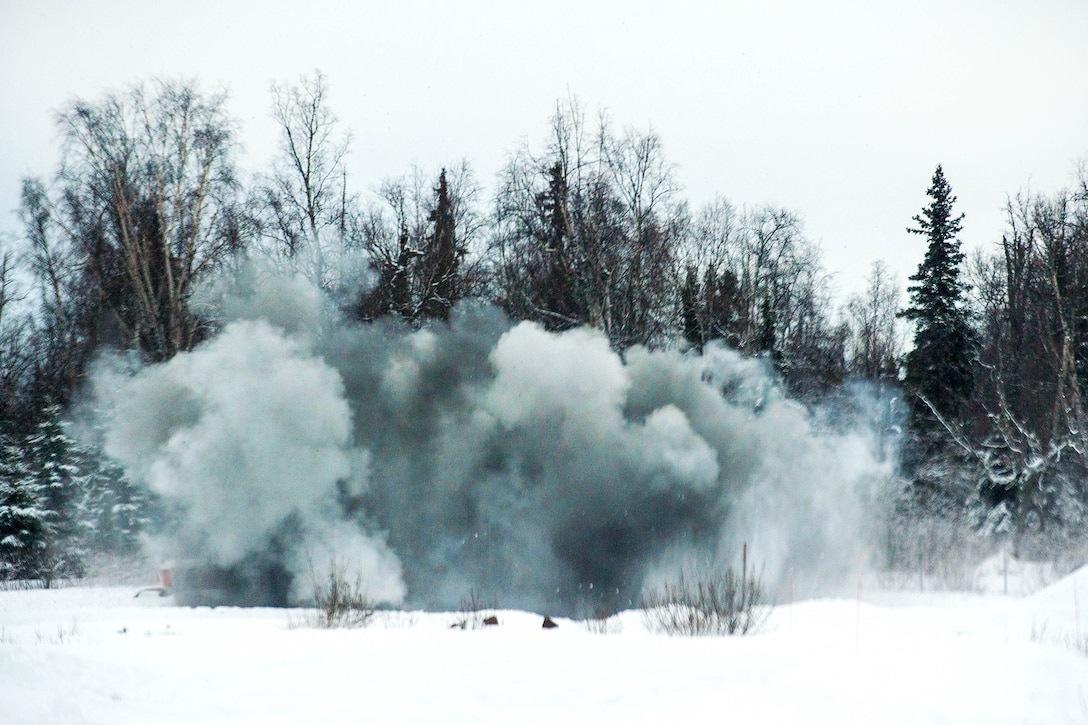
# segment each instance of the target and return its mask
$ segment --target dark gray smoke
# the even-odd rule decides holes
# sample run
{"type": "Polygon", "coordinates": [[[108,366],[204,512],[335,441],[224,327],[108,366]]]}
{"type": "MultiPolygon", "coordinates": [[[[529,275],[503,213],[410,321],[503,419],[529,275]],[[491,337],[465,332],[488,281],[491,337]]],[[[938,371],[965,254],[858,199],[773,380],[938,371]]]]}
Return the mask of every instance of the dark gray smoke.
{"type": "Polygon", "coordinates": [[[596,331],[582,329],[554,335],[531,323],[512,325],[493,309],[471,305],[457,311],[450,325],[415,331],[387,323],[351,327],[322,311],[320,296],[300,280],[250,277],[220,304],[235,320],[201,348],[131,376],[100,376],[98,391],[110,411],[107,451],[178,510],[178,524],[166,535],[167,550],[230,567],[272,556],[296,576],[303,563],[348,558],[377,597],[429,608],[453,608],[472,591],[503,606],[575,615],[630,606],[647,582],[695,562],[734,563],[745,541],[772,581],[785,576],[818,584],[858,564],[863,552],[865,505],[890,470],[874,459],[865,435],[818,434],[803,408],[783,398],[759,365],[720,348],[699,356],[634,349],[621,358],[596,331]]]}

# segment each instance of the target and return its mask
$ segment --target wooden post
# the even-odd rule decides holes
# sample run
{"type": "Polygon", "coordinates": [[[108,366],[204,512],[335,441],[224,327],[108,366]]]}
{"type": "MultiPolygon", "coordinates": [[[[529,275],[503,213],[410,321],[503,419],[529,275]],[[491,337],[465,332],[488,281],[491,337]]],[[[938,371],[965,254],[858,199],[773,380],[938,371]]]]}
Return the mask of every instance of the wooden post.
{"type": "Polygon", "coordinates": [[[747,604],[746,594],[747,586],[747,577],[746,573],[747,569],[747,543],[744,541],[742,548],[742,571],[741,594],[741,599],[742,607],[747,604]]]}
{"type": "Polygon", "coordinates": [[[856,651],[860,651],[860,627],[862,600],[862,593],[863,575],[859,567],[857,586],[857,600],[856,615],[855,638],[855,647],[856,651]]]}
{"type": "Polygon", "coordinates": [[[1073,585],[1074,606],[1075,614],[1076,641],[1075,645],[1077,649],[1083,652],[1085,646],[1085,642],[1082,637],[1082,633],[1079,610],[1079,601],[1076,577],[1074,576],[1072,581],[1073,585]]]}
{"type": "Polygon", "coordinates": [[[1007,541],[1003,546],[1003,585],[1004,595],[1008,596],[1008,568],[1007,545],[1007,541]]]}

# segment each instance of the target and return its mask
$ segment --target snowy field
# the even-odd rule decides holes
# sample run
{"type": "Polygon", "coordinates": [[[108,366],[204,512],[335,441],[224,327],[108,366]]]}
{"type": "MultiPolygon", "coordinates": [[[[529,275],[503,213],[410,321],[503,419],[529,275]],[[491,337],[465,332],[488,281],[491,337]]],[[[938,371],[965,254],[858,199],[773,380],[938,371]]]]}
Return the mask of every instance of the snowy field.
{"type": "Polygon", "coordinates": [[[346,722],[379,723],[1088,723],[1088,658],[1079,647],[1079,595],[1088,594],[1088,568],[1029,596],[880,591],[861,582],[861,597],[808,601],[776,607],[761,634],[742,638],[679,638],[648,633],[638,612],[627,612],[609,620],[606,633],[590,631],[583,622],[560,620],[558,629],[543,630],[538,614],[499,610],[500,626],[474,630],[450,629],[460,613],[386,613],[366,629],[325,631],[297,627],[304,613],[292,610],[175,607],[169,598],[135,597],[131,587],[0,592],[0,719],[5,723],[346,722]]]}

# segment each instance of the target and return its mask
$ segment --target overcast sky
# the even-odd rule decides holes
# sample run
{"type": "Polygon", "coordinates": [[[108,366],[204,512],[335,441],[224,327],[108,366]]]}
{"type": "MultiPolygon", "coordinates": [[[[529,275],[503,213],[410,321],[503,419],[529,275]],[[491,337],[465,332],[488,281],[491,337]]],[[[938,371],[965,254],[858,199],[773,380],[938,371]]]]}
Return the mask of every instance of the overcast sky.
{"type": "Polygon", "coordinates": [[[941,162],[966,216],[962,238],[968,246],[991,246],[1000,239],[1006,196],[1024,187],[1050,192],[1070,183],[1077,163],[1088,155],[1088,0],[996,0],[671,2],[297,1],[0,0],[0,231],[16,235],[19,179],[53,172],[58,158],[53,115],[74,97],[87,99],[153,76],[196,77],[206,90],[227,89],[246,149],[242,164],[251,171],[265,167],[275,147],[267,86],[319,69],[328,77],[331,107],[355,136],[348,169],[358,190],[369,191],[383,178],[406,173],[414,162],[431,169],[467,157],[489,190],[504,159],[523,139],[540,148],[557,98],[574,94],[592,111],[606,108],[617,127],[652,128],[660,135],[688,198],[696,206],[720,193],[738,205],[771,203],[799,211],[843,294],[861,288],[871,261],[884,258],[904,283],[922,258],[924,242],[904,232],[923,205],[934,166],[941,162]]]}

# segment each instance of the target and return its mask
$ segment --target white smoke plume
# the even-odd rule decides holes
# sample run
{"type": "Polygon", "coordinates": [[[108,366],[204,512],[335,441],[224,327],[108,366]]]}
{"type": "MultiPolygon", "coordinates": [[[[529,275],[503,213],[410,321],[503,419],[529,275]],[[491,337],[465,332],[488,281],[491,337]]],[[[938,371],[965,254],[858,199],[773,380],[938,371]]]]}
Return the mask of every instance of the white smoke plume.
{"type": "Polygon", "coordinates": [[[110,420],[105,451],[179,513],[170,548],[179,556],[196,556],[217,567],[230,567],[258,554],[289,525],[298,541],[284,562],[294,574],[304,571],[302,553],[318,562],[347,557],[362,570],[374,597],[399,602],[404,593],[399,564],[380,538],[366,535],[357,525],[345,526],[337,497],[338,483],[360,491],[365,488],[365,453],[353,449],[351,414],[338,373],[281,329],[261,320],[233,322],[211,341],[164,364],[146,368],[127,380],[114,377],[111,391],[100,381],[99,397],[108,396],[110,420]]]}
{"type": "Polygon", "coordinates": [[[289,569],[320,546],[351,558],[374,594],[424,607],[456,607],[471,589],[506,606],[577,615],[633,605],[646,581],[692,561],[734,562],[744,541],[769,578],[828,585],[865,555],[867,503],[891,473],[891,463],[877,459],[863,434],[818,432],[804,408],[784,398],[759,364],[718,348],[699,356],[635,349],[619,356],[600,333],[586,329],[552,334],[529,322],[512,326],[496,310],[469,305],[457,311],[450,325],[415,331],[388,321],[357,327],[316,312],[321,297],[300,281],[251,274],[219,306],[239,318],[195,351],[108,385],[108,452],[178,510],[176,523],[168,533],[176,545],[227,567],[271,552],[289,569]]]}

